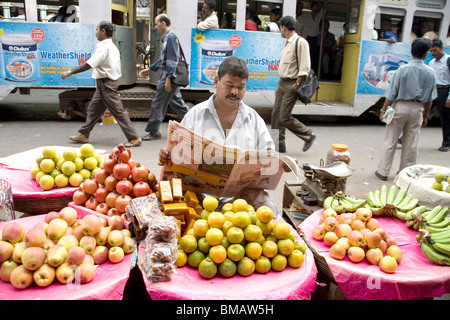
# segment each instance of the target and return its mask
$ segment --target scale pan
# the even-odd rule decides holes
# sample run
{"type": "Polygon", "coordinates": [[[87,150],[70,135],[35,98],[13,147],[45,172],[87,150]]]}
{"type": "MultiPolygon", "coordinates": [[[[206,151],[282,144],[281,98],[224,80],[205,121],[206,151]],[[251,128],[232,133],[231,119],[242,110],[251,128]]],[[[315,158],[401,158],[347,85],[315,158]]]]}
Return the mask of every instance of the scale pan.
{"type": "Polygon", "coordinates": [[[338,161],[333,163],[326,166],[318,166],[310,165],[310,168],[316,172],[316,174],[317,174],[326,179],[346,178],[352,175],[355,171],[355,169],[350,168],[347,164],[341,161],[338,161]]]}

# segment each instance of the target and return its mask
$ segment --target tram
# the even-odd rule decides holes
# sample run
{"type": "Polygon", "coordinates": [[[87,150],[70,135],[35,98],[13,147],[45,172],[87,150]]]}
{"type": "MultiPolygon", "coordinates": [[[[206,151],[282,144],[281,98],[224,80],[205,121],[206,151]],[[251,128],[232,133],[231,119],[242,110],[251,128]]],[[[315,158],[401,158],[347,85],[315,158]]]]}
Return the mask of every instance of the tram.
{"type": "MultiPolygon", "coordinates": [[[[192,105],[208,98],[214,91],[212,80],[223,57],[236,55],[246,59],[250,74],[245,102],[255,108],[271,108],[275,98],[274,91],[279,79],[277,73],[279,57],[285,41],[279,33],[266,31],[271,9],[278,8],[283,15],[299,16],[299,0],[216,0],[220,28],[212,30],[197,30],[198,19],[202,19],[201,10],[204,0],[78,0],[18,0],[8,3],[2,2],[1,9],[0,33],[9,33],[12,23],[30,30],[42,28],[51,46],[58,47],[57,38],[66,40],[67,51],[93,52],[95,44],[94,30],[100,20],[109,20],[116,24],[115,42],[122,54],[121,96],[131,118],[147,118],[159,75],[152,72],[149,78],[143,79],[136,77],[140,69],[158,58],[161,36],[154,28],[154,18],[161,12],[167,13],[172,20],[172,28],[179,39],[190,66],[190,86],[181,89],[185,101],[192,105]],[[55,14],[61,5],[71,9],[72,23],[57,24],[49,22],[49,14],[55,14]],[[255,18],[260,24],[257,32],[245,30],[248,8],[252,9],[255,18]],[[15,4],[25,9],[25,22],[14,21],[11,9],[15,4]],[[225,16],[231,14],[233,22],[229,28],[225,24],[225,16]]],[[[410,44],[415,37],[419,37],[431,30],[444,42],[446,52],[450,52],[449,42],[450,2],[443,0],[317,0],[323,21],[320,26],[315,56],[317,63],[314,67],[319,78],[320,87],[310,103],[306,105],[299,100],[293,110],[293,114],[359,117],[363,112],[377,111],[382,103],[384,92],[395,69],[411,60],[410,44]],[[327,51],[321,35],[328,31],[341,40],[339,51],[341,57],[337,74],[330,77],[326,72],[323,58],[327,51]],[[380,40],[382,36],[382,22],[387,19],[391,22],[391,29],[399,39],[394,43],[380,40]]],[[[69,119],[75,115],[83,115],[83,110],[93,92],[95,85],[89,75],[68,78],[74,83],[58,81],[60,71],[84,60],[78,56],[72,61],[53,59],[43,59],[44,44],[45,40],[38,44],[41,59],[39,79],[7,80],[4,74],[0,77],[0,86],[7,86],[26,93],[32,88],[55,88],[68,90],[60,94],[60,117],[69,119]]],[[[311,13],[314,1],[306,0],[301,2],[303,9],[300,21],[311,13]]]]}

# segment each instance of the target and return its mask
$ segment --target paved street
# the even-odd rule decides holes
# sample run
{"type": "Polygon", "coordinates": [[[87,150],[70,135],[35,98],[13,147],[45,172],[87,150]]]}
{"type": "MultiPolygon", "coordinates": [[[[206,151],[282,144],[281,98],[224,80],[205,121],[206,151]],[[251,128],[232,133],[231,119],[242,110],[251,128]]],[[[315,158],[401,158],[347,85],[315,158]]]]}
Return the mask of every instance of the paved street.
{"type": "MultiPolygon", "coordinates": [[[[316,117],[301,117],[316,132],[317,138],[309,151],[302,152],[303,142],[287,131],[287,155],[297,159],[299,164],[307,163],[319,166],[321,160],[326,161],[326,155],[332,144],[337,143],[348,144],[351,157],[350,167],[357,171],[348,179],[346,192],[357,197],[364,197],[368,191],[379,189],[383,183],[388,185],[392,184],[398,168],[401,149],[400,144],[395,156],[393,168],[387,182],[380,181],[374,174],[379,156],[379,147],[382,141],[385,127],[372,117],[320,119],[316,117]]],[[[84,123],[83,119],[67,121],[59,119],[57,115],[58,105],[50,102],[33,106],[20,103],[11,103],[10,97],[0,104],[0,158],[41,146],[50,145],[79,147],[79,145],[71,143],[67,136],[77,134],[77,129],[84,123]]],[[[420,140],[420,150],[419,163],[443,166],[450,166],[450,153],[437,152],[441,140],[441,129],[437,121],[432,121],[429,126],[422,129],[420,140]]],[[[160,148],[165,145],[167,126],[167,120],[162,126],[163,140],[148,142],[143,142],[142,146],[133,149],[133,157],[159,175],[160,169],[157,155],[160,148]]],[[[102,125],[99,123],[92,132],[90,139],[95,148],[109,151],[120,142],[125,142],[125,138],[117,124],[102,125]]],[[[284,181],[296,180],[294,174],[286,173],[277,189],[269,191],[280,209],[282,204],[284,181]]],[[[132,122],[140,134],[144,135],[146,120],[136,120],[132,122]]]]}

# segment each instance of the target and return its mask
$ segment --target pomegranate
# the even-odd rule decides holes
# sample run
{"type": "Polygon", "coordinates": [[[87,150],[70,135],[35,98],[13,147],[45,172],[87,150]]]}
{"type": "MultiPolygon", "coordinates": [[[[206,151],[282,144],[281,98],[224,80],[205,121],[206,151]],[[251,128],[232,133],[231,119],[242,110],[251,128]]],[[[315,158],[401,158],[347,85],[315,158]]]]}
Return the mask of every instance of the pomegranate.
{"type": "Polygon", "coordinates": [[[109,211],[109,207],[105,204],[107,203],[100,203],[96,206],[95,211],[100,213],[103,214],[107,215],[108,211],[109,211]]]}
{"type": "Polygon", "coordinates": [[[87,194],[92,195],[95,193],[98,187],[98,184],[96,180],[91,176],[90,178],[84,180],[83,185],[83,189],[87,194]]]}
{"type": "Polygon", "coordinates": [[[123,178],[127,178],[130,176],[131,172],[131,170],[128,164],[122,162],[115,165],[113,169],[113,173],[114,177],[118,180],[122,180],[123,178]]]}
{"type": "Polygon", "coordinates": [[[144,182],[142,181],[137,183],[133,186],[133,193],[135,197],[142,197],[147,196],[153,192],[147,182],[144,182]]]}
{"type": "Polygon", "coordinates": [[[126,195],[130,194],[133,189],[133,183],[126,178],[124,178],[118,182],[116,186],[116,191],[120,194],[126,194],[126,195]]]}
{"type": "Polygon", "coordinates": [[[117,162],[113,157],[114,156],[110,155],[104,160],[103,164],[103,168],[107,174],[111,174],[113,173],[113,169],[117,162]]]}
{"type": "Polygon", "coordinates": [[[118,179],[115,178],[114,175],[110,174],[105,180],[105,185],[104,185],[107,190],[111,192],[111,191],[115,190],[116,184],[117,186],[118,179]]]}
{"type": "Polygon", "coordinates": [[[120,213],[125,213],[126,211],[126,206],[129,205],[132,199],[131,196],[123,194],[116,198],[115,207],[119,212],[120,213]]]}
{"type": "Polygon", "coordinates": [[[128,149],[126,150],[120,154],[119,160],[125,163],[126,163],[130,160],[131,156],[131,150],[128,149]]]}
{"type": "Polygon", "coordinates": [[[85,206],[87,208],[95,211],[97,206],[98,206],[99,203],[98,202],[95,198],[96,197],[92,196],[86,201],[85,206]]]}
{"type": "Polygon", "coordinates": [[[139,182],[148,180],[149,170],[144,166],[139,163],[138,162],[134,168],[132,168],[131,173],[132,177],[135,182],[139,182]]]}
{"type": "Polygon", "coordinates": [[[132,158],[130,158],[127,163],[130,167],[132,169],[137,165],[136,161],[132,158]]]}
{"type": "Polygon", "coordinates": [[[118,145],[112,149],[112,156],[115,160],[119,162],[119,160],[126,163],[131,157],[132,153],[130,149],[124,149],[126,148],[122,145],[124,144],[120,144],[118,145]]]}
{"type": "Polygon", "coordinates": [[[104,186],[100,185],[100,187],[96,189],[95,196],[96,198],[99,203],[105,203],[106,201],[106,196],[111,192],[107,190],[104,186]]]}
{"type": "Polygon", "coordinates": [[[120,212],[114,207],[112,208],[110,208],[107,213],[108,216],[111,217],[116,215],[120,215],[120,212]]]}
{"type": "Polygon", "coordinates": [[[106,197],[105,202],[110,208],[114,208],[115,207],[115,203],[116,199],[119,195],[116,190],[114,190],[110,192],[109,193],[106,197]]]}
{"type": "Polygon", "coordinates": [[[154,173],[149,171],[148,178],[147,177],[147,182],[148,182],[150,186],[154,186],[156,183],[156,177],[154,173]]]}
{"type": "Polygon", "coordinates": [[[84,205],[88,199],[88,195],[84,192],[82,188],[79,188],[74,192],[73,196],[73,200],[75,204],[80,205],[84,205]]]}
{"type": "Polygon", "coordinates": [[[104,185],[105,180],[108,175],[108,174],[104,168],[99,168],[95,173],[95,179],[99,184],[104,185]]]}

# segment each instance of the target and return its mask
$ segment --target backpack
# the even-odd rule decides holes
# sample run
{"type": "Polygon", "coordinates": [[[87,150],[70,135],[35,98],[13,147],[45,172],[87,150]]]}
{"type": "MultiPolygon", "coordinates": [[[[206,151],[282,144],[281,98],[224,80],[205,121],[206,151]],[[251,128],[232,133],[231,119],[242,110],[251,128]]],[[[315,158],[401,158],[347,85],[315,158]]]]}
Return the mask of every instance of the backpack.
{"type": "MultiPolygon", "coordinates": [[[[319,87],[319,82],[314,70],[310,68],[310,71],[308,75],[301,84],[297,90],[297,94],[299,97],[300,101],[304,103],[306,105],[311,102],[311,98],[315,93],[319,87]]],[[[298,42],[300,37],[298,37],[296,43],[296,57],[298,61],[298,42]]]]}

